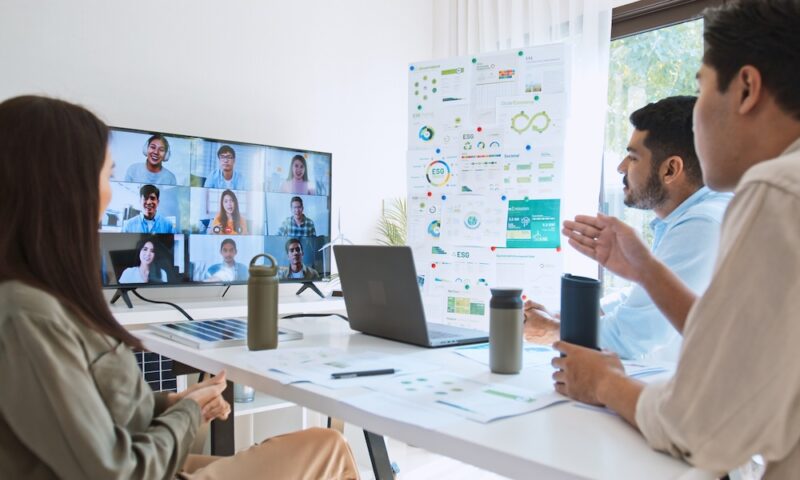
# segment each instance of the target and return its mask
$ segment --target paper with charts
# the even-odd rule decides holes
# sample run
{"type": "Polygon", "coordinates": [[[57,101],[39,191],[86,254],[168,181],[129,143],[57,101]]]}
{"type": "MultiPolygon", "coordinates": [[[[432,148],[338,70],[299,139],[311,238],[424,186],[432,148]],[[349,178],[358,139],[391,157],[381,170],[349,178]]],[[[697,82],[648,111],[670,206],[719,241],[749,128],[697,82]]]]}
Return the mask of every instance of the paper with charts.
{"type": "Polygon", "coordinates": [[[488,303],[491,286],[520,286],[525,295],[551,308],[558,308],[563,265],[560,233],[565,131],[569,98],[569,78],[565,69],[567,46],[562,43],[484,54],[409,64],[409,128],[407,163],[408,193],[408,242],[413,249],[426,311],[436,321],[458,326],[488,330],[488,303]]]}
{"type": "Polygon", "coordinates": [[[390,398],[394,401],[396,406],[398,402],[407,403],[410,412],[421,407],[442,413],[460,416],[483,423],[531,412],[559,402],[566,401],[565,397],[560,396],[552,390],[537,392],[505,384],[485,383],[443,372],[430,372],[422,374],[411,374],[382,378],[371,383],[367,388],[375,391],[378,395],[369,397],[363,397],[343,401],[355,404],[361,408],[370,409],[370,403],[377,405],[390,398]]]}

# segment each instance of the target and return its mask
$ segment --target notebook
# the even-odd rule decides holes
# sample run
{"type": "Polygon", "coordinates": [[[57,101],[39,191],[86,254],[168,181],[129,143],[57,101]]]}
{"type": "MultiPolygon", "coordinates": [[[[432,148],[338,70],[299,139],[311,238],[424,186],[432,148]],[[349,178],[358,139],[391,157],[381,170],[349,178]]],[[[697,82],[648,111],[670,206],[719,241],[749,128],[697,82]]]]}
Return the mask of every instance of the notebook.
{"type": "MultiPolygon", "coordinates": [[[[246,345],[247,341],[247,324],[245,320],[234,318],[217,319],[173,322],[175,323],[153,324],[148,326],[154,333],[180,343],[200,349],[227,347],[246,345]]],[[[302,333],[297,331],[279,327],[279,342],[302,339],[302,333]]]]}
{"type": "Polygon", "coordinates": [[[407,247],[347,245],[334,245],[334,252],[339,272],[346,307],[351,328],[366,334],[426,347],[439,347],[487,342],[488,334],[484,331],[455,327],[438,323],[428,323],[426,319],[411,249],[407,247]]]}

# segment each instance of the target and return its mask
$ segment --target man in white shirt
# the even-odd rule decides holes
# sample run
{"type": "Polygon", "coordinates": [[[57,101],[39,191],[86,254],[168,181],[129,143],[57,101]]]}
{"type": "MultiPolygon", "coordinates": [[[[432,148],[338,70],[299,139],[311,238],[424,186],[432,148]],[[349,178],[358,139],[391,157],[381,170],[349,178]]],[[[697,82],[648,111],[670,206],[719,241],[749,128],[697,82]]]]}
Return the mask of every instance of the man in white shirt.
{"type": "Polygon", "coordinates": [[[666,266],[654,258],[629,227],[611,216],[579,216],[563,225],[571,245],[619,275],[639,283],[685,338],[675,375],[668,382],[645,385],[627,377],[617,356],[562,342],[553,345],[566,356],[553,359],[555,390],[581,401],[608,406],[640,430],[653,448],[669,452],[701,468],[720,473],[732,470],[758,453],[767,461],[764,479],[797,478],[800,467],[800,322],[797,317],[800,310],[800,221],[800,113],[800,0],[742,0],[705,12],[704,36],[706,47],[698,78],[700,94],[694,113],[695,142],[707,185],[716,190],[736,192],[723,221],[719,254],[711,284],[703,295],[697,298],[666,266]]]}

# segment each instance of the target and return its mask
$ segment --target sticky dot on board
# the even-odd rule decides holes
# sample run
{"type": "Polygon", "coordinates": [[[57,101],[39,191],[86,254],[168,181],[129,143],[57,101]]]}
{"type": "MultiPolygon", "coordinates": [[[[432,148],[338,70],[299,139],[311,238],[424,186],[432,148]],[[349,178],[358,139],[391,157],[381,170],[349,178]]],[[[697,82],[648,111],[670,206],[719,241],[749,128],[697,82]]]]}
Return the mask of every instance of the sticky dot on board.
{"type": "Polygon", "coordinates": [[[525,149],[528,151],[532,150],[531,149],[531,146],[530,145],[526,145],[525,149]]]}
{"type": "Polygon", "coordinates": [[[427,192],[427,196],[430,197],[432,196],[432,192],[428,191],[430,192],[427,192]]]}
{"type": "Polygon", "coordinates": [[[416,68],[412,65],[408,68],[410,68],[410,71],[414,71],[415,69],[416,68]]]}
{"type": "Polygon", "coordinates": [[[441,198],[442,200],[446,200],[447,196],[446,198],[446,195],[442,195],[441,198]]]}
{"type": "Polygon", "coordinates": [[[482,127],[478,126],[480,127],[477,127],[477,132],[482,132],[482,127]]]}
{"type": "Polygon", "coordinates": [[[496,251],[497,246],[496,248],[496,246],[491,246],[490,248],[492,252],[496,251]]]}
{"type": "Polygon", "coordinates": [[[437,154],[441,153],[441,149],[439,148],[437,148],[436,151],[437,154]]]}
{"type": "Polygon", "coordinates": [[[501,198],[502,201],[506,201],[507,198],[506,195],[502,195],[501,198]]]}
{"type": "Polygon", "coordinates": [[[561,248],[560,246],[556,248],[556,252],[560,252],[559,253],[561,252],[561,248]]]}
{"type": "Polygon", "coordinates": [[[431,268],[435,269],[436,268],[436,264],[434,263],[432,263],[431,266],[431,268]]]}

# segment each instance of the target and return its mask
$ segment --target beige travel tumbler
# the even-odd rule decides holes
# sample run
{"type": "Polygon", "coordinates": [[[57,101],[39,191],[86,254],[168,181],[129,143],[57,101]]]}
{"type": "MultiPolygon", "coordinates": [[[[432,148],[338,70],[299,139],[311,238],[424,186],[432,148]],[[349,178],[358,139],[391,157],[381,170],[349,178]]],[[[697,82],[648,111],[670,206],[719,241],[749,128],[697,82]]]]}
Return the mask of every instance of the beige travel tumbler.
{"type": "Polygon", "coordinates": [[[490,329],[489,336],[490,358],[490,369],[493,373],[512,374],[520,373],[522,366],[523,326],[523,314],[521,294],[522,289],[506,288],[491,288],[492,296],[490,302],[490,329]]]}
{"type": "Polygon", "coordinates": [[[278,297],[277,260],[272,256],[266,253],[257,255],[250,261],[247,295],[248,308],[247,313],[247,345],[250,350],[276,349],[278,344],[278,297]],[[255,261],[262,257],[268,258],[272,265],[256,265],[255,261]]]}

